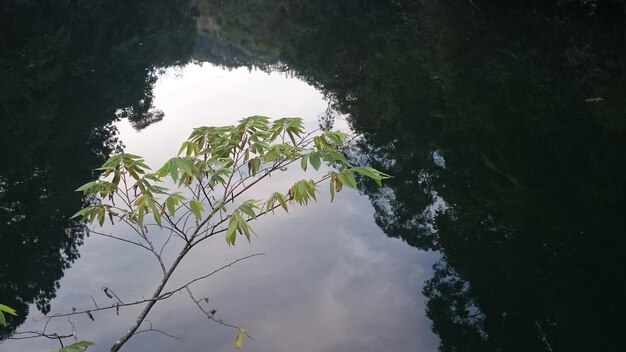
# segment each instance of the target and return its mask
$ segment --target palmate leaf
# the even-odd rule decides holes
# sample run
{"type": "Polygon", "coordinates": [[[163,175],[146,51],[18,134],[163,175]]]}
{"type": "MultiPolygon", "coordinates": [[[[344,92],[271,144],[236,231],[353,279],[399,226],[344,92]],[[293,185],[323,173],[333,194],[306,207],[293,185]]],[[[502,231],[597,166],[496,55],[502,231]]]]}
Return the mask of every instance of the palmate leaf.
{"type": "Polygon", "coordinates": [[[286,211],[284,212],[288,212],[288,207],[286,199],[284,195],[278,192],[273,192],[268,199],[265,204],[265,211],[268,212],[273,210],[277,202],[278,202],[281,207],[286,211]]]}
{"type": "Polygon", "coordinates": [[[242,216],[241,212],[237,209],[231,214],[225,236],[226,240],[229,245],[235,245],[237,233],[243,234],[249,242],[251,237],[254,232],[247,222],[242,216]]]}
{"type": "Polygon", "coordinates": [[[312,180],[300,180],[295,183],[289,190],[289,196],[297,203],[301,205],[307,205],[311,199],[316,200],[316,183],[312,180]]]}

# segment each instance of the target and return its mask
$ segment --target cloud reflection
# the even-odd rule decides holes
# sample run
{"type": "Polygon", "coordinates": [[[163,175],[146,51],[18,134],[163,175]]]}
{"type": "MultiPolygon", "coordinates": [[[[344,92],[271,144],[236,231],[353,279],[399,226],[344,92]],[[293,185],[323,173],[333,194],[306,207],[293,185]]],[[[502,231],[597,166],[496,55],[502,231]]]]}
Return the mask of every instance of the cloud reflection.
{"type": "MultiPolygon", "coordinates": [[[[422,286],[431,275],[431,264],[438,259],[438,254],[421,252],[383,234],[375,225],[369,200],[350,190],[343,190],[332,205],[324,198],[305,209],[295,207],[288,215],[281,212],[254,225],[259,238],[253,238],[252,245],[240,240],[236,247],[228,247],[221,237],[212,239],[187,259],[169,287],[174,287],[237,258],[262,251],[268,256],[252,258],[193,286],[196,297],[209,297],[211,305],[218,309],[217,316],[246,328],[255,340],[245,342],[243,351],[435,351],[438,343],[425,316],[422,286]]],[[[120,124],[121,138],[129,152],[142,155],[155,167],[176,151],[180,143],[195,126],[233,123],[240,118],[254,114],[304,117],[308,129],[317,127],[317,117],[325,111],[327,104],[320,93],[305,83],[282,75],[244,70],[227,71],[206,65],[185,67],[177,76],[171,71],[159,80],[155,89],[155,105],[165,112],[165,120],[137,133],[126,123],[120,124]]],[[[109,240],[91,236],[81,250],[82,258],[65,274],[58,297],[52,303],[53,312],[89,306],[91,294],[104,305],[107,301],[99,289],[103,286],[110,287],[126,300],[150,295],[158,279],[158,268],[148,254],[109,240]]],[[[157,305],[149,318],[154,327],[180,337],[185,343],[154,333],[140,334],[127,343],[126,351],[230,351],[234,349],[235,332],[207,320],[184,294],[157,305]]],[[[96,341],[95,351],[106,351],[131,323],[137,309],[125,309],[119,318],[111,312],[97,314],[95,323],[81,316],[73,319],[80,337],[96,341]]],[[[11,342],[0,345],[0,349],[28,351],[50,350],[51,342],[38,340],[28,344],[11,342]]],[[[259,189],[255,195],[260,197],[274,188],[286,187],[287,173],[272,178],[270,189],[259,189]]],[[[41,328],[32,322],[22,329],[41,328]]],[[[58,328],[67,330],[67,323],[59,322],[58,328]]]]}

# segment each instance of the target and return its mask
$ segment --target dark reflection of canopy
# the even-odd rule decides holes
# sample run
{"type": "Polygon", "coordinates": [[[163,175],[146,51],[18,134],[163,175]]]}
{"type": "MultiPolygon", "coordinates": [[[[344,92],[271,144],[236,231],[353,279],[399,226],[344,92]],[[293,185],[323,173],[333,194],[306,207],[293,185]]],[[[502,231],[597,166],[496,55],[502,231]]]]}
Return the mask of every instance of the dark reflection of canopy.
{"type": "Polygon", "coordinates": [[[28,312],[28,303],[36,302],[39,309],[47,313],[63,272],[78,256],[78,248],[84,236],[84,230],[78,229],[68,237],[63,229],[75,225],[67,220],[84,201],[72,190],[92,177],[92,171],[119,144],[110,123],[119,117],[128,118],[138,129],[162,117],[162,113],[152,109],[152,90],[157,68],[182,63],[188,60],[192,46],[194,29],[189,5],[184,0],[167,2],[107,0],[80,2],[3,1],[0,17],[0,177],[0,301],[18,310],[19,315],[2,334],[12,330],[24,320],[28,312]]]}
{"type": "MultiPolygon", "coordinates": [[[[5,3],[0,16],[0,117],[0,166],[0,299],[25,313],[27,303],[35,301],[45,312],[63,270],[75,259],[82,236],[80,231],[68,238],[62,230],[70,224],[65,220],[83,201],[71,191],[91,176],[91,170],[117,145],[109,122],[127,117],[138,129],[163,117],[152,105],[156,68],[184,62],[191,57],[230,67],[245,65],[290,70],[325,92],[340,112],[349,114],[353,127],[364,135],[360,147],[365,161],[395,176],[382,190],[363,183],[360,189],[373,200],[378,225],[390,236],[399,237],[417,248],[441,250],[444,256],[424,290],[434,331],[441,337],[441,351],[623,350],[626,277],[622,254],[626,248],[620,222],[626,199],[626,130],[624,5],[618,0],[526,2],[500,1],[313,1],[262,0],[240,1],[198,0],[194,10],[184,0],[168,2],[105,0],[63,5],[15,0],[5,3]],[[200,37],[193,36],[192,12],[197,12],[200,37]]],[[[12,329],[25,317],[12,321],[12,329]]]]}
{"type": "Polygon", "coordinates": [[[334,101],[336,109],[349,115],[354,128],[365,135],[361,145],[368,162],[395,176],[382,190],[363,183],[362,190],[375,202],[377,222],[389,236],[398,237],[419,248],[440,250],[445,255],[425,289],[434,330],[441,338],[441,351],[622,350],[626,291],[625,238],[621,224],[626,198],[626,101],[624,97],[626,58],[624,5],[619,1],[478,2],[396,1],[315,1],[299,2],[277,1],[226,2],[206,0],[200,8],[210,28],[244,52],[262,52],[289,66],[294,72],[322,89],[334,101]]]}

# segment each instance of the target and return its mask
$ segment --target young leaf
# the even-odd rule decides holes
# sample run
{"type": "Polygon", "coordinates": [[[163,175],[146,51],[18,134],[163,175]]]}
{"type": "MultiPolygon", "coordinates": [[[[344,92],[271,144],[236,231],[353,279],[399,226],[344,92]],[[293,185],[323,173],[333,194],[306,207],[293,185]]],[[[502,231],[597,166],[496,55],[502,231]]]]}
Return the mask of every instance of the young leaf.
{"type": "Polygon", "coordinates": [[[161,216],[161,211],[159,210],[157,205],[155,201],[151,199],[149,203],[148,204],[153,214],[154,219],[158,226],[161,227],[162,227],[161,216]]]}
{"type": "Polygon", "coordinates": [[[246,238],[250,243],[251,233],[255,233],[254,232],[243,218],[239,217],[237,225],[237,230],[245,235],[246,238]]]}
{"type": "Polygon", "coordinates": [[[256,219],[256,215],[253,209],[258,208],[254,200],[250,200],[245,202],[238,208],[240,209],[247,215],[252,218],[256,219]]]}
{"type": "Polygon", "coordinates": [[[175,192],[170,195],[166,198],[165,205],[166,206],[168,211],[171,216],[174,216],[175,214],[176,209],[180,201],[184,201],[185,197],[180,194],[181,193],[175,192]]]}
{"type": "Polygon", "coordinates": [[[339,178],[338,179],[337,175],[333,175],[335,176],[334,179],[336,192],[340,192],[342,190],[343,184],[339,178]]]}
{"type": "Polygon", "coordinates": [[[306,154],[302,156],[301,161],[301,166],[302,170],[306,172],[307,170],[309,154],[306,154]]]}
{"type": "Polygon", "coordinates": [[[237,212],[235,212],[230,216],[228,227],[226,233],[226,242],[230,245],[234,245],[236,240],[236,233],[238,222],[238,218],[239,216],[237,212]]]}
{"type": "Polygon", "coordinates": [[[372,179],[376,182],[379,187],[383,185],[381,181],[385,179],[392,177],[375,169],[370,167],[353,167],[352,170],[363,176],[365,176],[372,179]]]}
{"type": "Polygon", "coordinates": [[[86,183],[75,190],[77,192],[83,192],[86,194],[88,193],[90,189],[97,185],[97,181],[94,181],[86,183]]]}
{"type": "Polygon", "coordinates": [[[99,207],[97,211],[97,219],[100,226],[104,226],[103,225],[105,221],[105,211],[104,207],[99,207]]]}
{"type": "Polygon", "coordinates": [[[286,202],[285,198],[282,194],[278,193],[276,193],[277,197],[277,199],[283,209],[287,212],[288,212],[287,202],[286,202]]]}
{"type": "Polygon", "coordinates": [[[201,219],[202,215],[203,210],[204,212],[204,207],[202,203],[196,200],[191,200],[189,204],[192,212],[198,220],[201,219]]]}
{"type": "Polygon", "coordinates": [[[168,164],[168,172],[173,180],[176,181],[178,181],[178,167],[174,160],[172,159],[170,159],[167,164],[168,164]]]}

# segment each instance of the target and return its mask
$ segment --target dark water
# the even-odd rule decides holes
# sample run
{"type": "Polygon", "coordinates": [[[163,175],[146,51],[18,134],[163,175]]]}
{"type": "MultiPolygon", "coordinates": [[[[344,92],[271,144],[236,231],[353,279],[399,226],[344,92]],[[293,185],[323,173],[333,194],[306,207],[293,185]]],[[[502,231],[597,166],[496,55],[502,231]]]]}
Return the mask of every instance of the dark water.
{"type": "MultiPolygon", "coordinates": [[[[272,238],[248,250],[272,250],[285,262],[267,262],[250,287],[233,278],[219,283],[258,293],[244,296],[225,290],[222,304],[231,316],[246,323],[269,321],[248,348],[255,350],[391,350],[493,351],[553,351],[626,350],[623,339],[626,289],[626,238],[623,223],[626,195],[625,7],[617,1],[526,2],[406,1],[199,1],[193,5],[181,0],[164,4],[101,0],[87,4],[69,1],[62,4],[9,1],[0,7],[0,244],[0,300],[24,313],[33,303],[46,314],[57,292],[70,292],[69,304],[90,304],[72,292],[92,292],[105,284],[93,278],[93,287],[68,288],[62,278],[66,269],[87,271],[108,256],[90,248],[110,248],[81,233],[69,239],[62,229],[74,225],[65,220],[84,203],[72,190],[95,176],[91,171],[119,146],[113,122],[123,119],[147,136],[176,117],[155,103],[154,85],[162,68],[202,61],[225,68],[258,67],[270,72],[286,72],[318,89],[335,112],[345,114],[353,130],[363,135],[356,158],[394,175],[382,190],[364,182],[359,189],[371,202],[352,193],[342,205],[346,217],[335,217],[325,232],[363,233],[363,244],[348,234],[339,241],[324,237],[314,244],[308,235],[288,243],[272,238]],[[310,287],[328,279],[327,291],[313,295],[310,287]],[[431,273],[422,271],[439,258],[431,273]],[[308,269],[290,271],[300,263],[308,269]],[[383,233],[404,242],[387,240],[383,233]]],[[[193,332],[183,350],[199,350],[195,337],[217,328],[200,321],[182,319],[174,303],[155,313],[174,321],[168,326],[193,332]]],[[[131,350],[167,350],[161,337],[145,334],[131,350]]],[[[99,326],[97,350],[105,350],[117,334],[102,327],[117,324],[112,320],[99,326]]],[[[206,339],[217,350],[233,348],[229,330],[206,339]]],[[[149,276],[139,279],[120,279],[121,286],[151,287],[149,276]]],[[[36,343],[30,340],[0,345],[0,350],[24,349],[36,343]]],[[[314,228],[319,221],[301,214],[299,226],[314,228]]],[[[26,320],[23,314],[2,331],[6,336],[26,320]]],[[[311,216],[332,216],[332,207],[323,206],[311,216]]],[[[136,272],[141,277],[143,269],[120,264],[119,272],[136,272]]],[[[133,255],[113,248],[116,259],[133,255]]],[[[233,99],[233,116],[242,103],[233,99]]],[[[180,95],[193,95],[202,85],[180,95]]],[[[207,78],[207,87],[220,80],[207,78]]],[[[89,339],[86,326],[80,334],[89,339]]]]}

